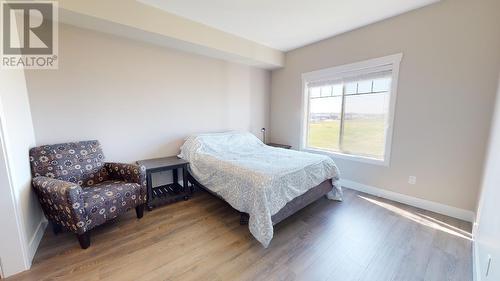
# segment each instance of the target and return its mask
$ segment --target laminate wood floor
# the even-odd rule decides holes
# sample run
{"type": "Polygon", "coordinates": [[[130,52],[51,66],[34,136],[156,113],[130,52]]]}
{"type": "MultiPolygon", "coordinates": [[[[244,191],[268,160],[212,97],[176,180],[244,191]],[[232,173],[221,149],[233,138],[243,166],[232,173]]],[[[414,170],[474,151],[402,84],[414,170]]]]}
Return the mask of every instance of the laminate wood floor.
{"type": "Polygon", "coordinates": [[[472,280],[472,269],[470,223],[462,221],[346,189],[344,202],[335,202],[322,198],[276,226],[273,240],[268,249],[264,249],[249,233],[247,226],[239,226],[239,214],[221,201],[202,191],[197,192],[192,200],[180,202],[147,212],[142,220],[137,220],[133,211],[93,231],[91,248],[81,251],[74,235],[66,233],[55,236],[48,228],[36,255],[31,269],[6,280],[339,280],[454,280],[472,280]]]}

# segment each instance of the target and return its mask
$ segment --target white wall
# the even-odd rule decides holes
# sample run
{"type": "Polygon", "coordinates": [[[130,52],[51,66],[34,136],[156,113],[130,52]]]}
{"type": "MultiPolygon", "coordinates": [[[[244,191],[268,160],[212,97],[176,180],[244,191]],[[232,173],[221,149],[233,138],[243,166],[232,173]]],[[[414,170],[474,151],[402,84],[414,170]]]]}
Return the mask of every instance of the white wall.
{"type": "MultiPolygon", "coordinates": [[[[0,206],[2,206],[2,212],[0,212],[0,224],[5,231],[0,232],[0,249],[1,269],[0,276],[5,277],[26,269],[28,265],[27,260],[27,248],[25,234],[23,228],[21,215],[18,208],[17,199],[17,192],[12,182],[7,153],[7,148],[5,144],[4,129],[4,125],[7,121],[3,112],[3,98],[8,92],[12,91],[15,93],[22,92],[22,89],[16,89],[18,86],[16,76],[21,76],[24,81],[23,71],[14,71],[0,70],[0,81],[2,85],[0,95],[0,105],[2,108],[0,119],[0,191],[2,195],[0,198],[0,206]]],[[[22,83],[25,92],[25,84],[22,83]]]]}
{"type": "MultiPolygon", "coordinates": [[[[7,89],[3,89],[1,98],[1,106],[3,121],[4,139],[11,176],[12,184],[15,189],[17,202],[24,219],[24,227],[28,244],[32,243],[31,240],[36,239],[34,236],[40,225],[42,214],[35,195],[32,190],[31,185],[31,174],[28,150],[35,145],[35,138],[30,111],[30,107],[26,90],[26,86],[22,70],[4,70],[7,72],[6,83],[1,83],[2,89],[6,85],[7,89]]],[[[35,241],[35,250],[38,245],[35,241]]]]}
{"type": "MultiPolygon", "coordinates": [[[[0,277],[5,277],[24,270],[28,267],[25,241],[25,237],[21,223],[21,217],[18,211],[16,201],[14,189],[13,190],[7,160],[5,156],[6,152],[2,134],[0,134],[0,143],[1,147],[0,154],[0,192],[2,192],[2,196],[0,196],[0,206],[2,206],[2,212],[0,212],[0,223],[4,231],[1,232],[0,249],[0,277]]],[[[0,72],[0,76],[4,76],[1,70],[0,72]]]]}
{"type": "Polygon", "coordinates": [[[97,139],[101,141],[107,159],[111,161],[133,162],[140,159],[176,155],[185,137],[194,133],[220,131],[232,129],[248,130],[260,137],[260,128],[268,125],[270,85],[270,71],[231,63],[220,60],[195,55],[63,24],[59,30],[59,69],[54,71],[27,71],[26,74],[37,145],[88,139],[97,139]]]}
{"type": "Polygon", "coordinates": [[[38,203],[32,191],[28,151],[35,143],[34,134],[24,72],[21,68],[17,70],[0,70],[0,136],[1,140],[0,165],[0,186],[2,197],[0,201],[2,210],[0,217],[0,224],[2,228],[0,232],[0,254],[3,274],[7,276],[28,268],[30,265],[44,231],[44,218],[38,203]]]}
{"type": "Polygon", "coordinates": [[[499,203],[500,193],[500,101],[500,76],[499,82],[495,112],[491,133],[487,159],[483,179],[482,188],[475,228],[474,238],[475,240],[475,266],[477,281],[482,280],[500,280],[500,207],[499,203]],[[491,255],[492,261],[488,277],[485,277],[488,261],[488,255],[491,255]]]}
{"type": "Polygon", "coordinates": [[[285,68],[272,71],[271,124],[270,133],[272,141],[299,146],[301,119],[301,73],[403,52],[404,56],[401,64],[392,143],[391,167],[384,167],[335,158],[343,179],[471,211],[475,210],[496,86],[496,81],[500,63],[500,38],[499,34],[500,18],[500,0],[446,0],[438,3],[307,46],[286,53],[285,68]],[[408,185],[409,175],[417,176],[417,185],[408,185]]]}

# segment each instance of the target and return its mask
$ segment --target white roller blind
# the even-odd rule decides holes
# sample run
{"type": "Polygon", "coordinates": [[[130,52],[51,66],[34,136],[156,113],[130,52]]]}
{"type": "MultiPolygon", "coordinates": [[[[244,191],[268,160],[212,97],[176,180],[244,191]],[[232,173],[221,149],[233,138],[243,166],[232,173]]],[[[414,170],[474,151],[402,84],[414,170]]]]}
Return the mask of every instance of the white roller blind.
{"type": "Polygon", "coordinates": [[[307,87],[311,88],[314,87],[319,87],[337,84],[346,83],[364,80],[378,79],[380,78],[391,77],[392,73],[392,65],[385,65],[380,67],[372,68],[368,68],[360,70],[348,72],[339,73],[334,76],[329,76],[328,78],[315,80],[307,82],[307,87]]]}

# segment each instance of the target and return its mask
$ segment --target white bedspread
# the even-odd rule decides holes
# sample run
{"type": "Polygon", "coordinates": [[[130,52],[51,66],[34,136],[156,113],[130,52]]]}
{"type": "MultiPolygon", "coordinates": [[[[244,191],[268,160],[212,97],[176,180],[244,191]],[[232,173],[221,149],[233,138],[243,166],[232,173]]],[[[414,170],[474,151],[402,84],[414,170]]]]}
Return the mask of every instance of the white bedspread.
{"type": "Polygon", "coordinates": [[[204,134],[188,137],[181,149],[180,157],[189,161],[191,174],[203,185],[220,196],[236,209],[249,214],[249,228],[251,233],[264,247],[268,246],[273,236],[273,226],[271,217],[275,214],[289,202],[327,179],[333,179],[332,191],[328,195],[328,199],[341,200],[342,192],[341,188],[335,184],[339,176],[337,168],[332,159],[327,156],[271,147],[264,144],[252,134],[244,132],[228,132],[226,133],[204,134]]]}

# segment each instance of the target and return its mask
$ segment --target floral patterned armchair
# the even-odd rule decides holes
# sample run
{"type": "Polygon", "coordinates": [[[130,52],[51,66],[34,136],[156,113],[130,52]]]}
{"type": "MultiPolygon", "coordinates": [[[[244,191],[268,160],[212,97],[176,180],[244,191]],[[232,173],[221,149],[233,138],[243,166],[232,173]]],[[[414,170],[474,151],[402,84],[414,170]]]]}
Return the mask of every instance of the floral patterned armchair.
{"type": "Polygon", "coordinates": [[[137,218],[142,218],[147,195],[145,171],[136,165],[104,162],[104,156],[98,141],[94,140],[34,147],[30,151],[30,160],[33,179],[32,184],[41,204],[44,213],[53,226],[54,232],[60,232],[62,228],[75,233],[83,249],[90,247],[90,236],[89,231],[93,228],[116,217],[132,208],[136,208],[137,218]]]}

